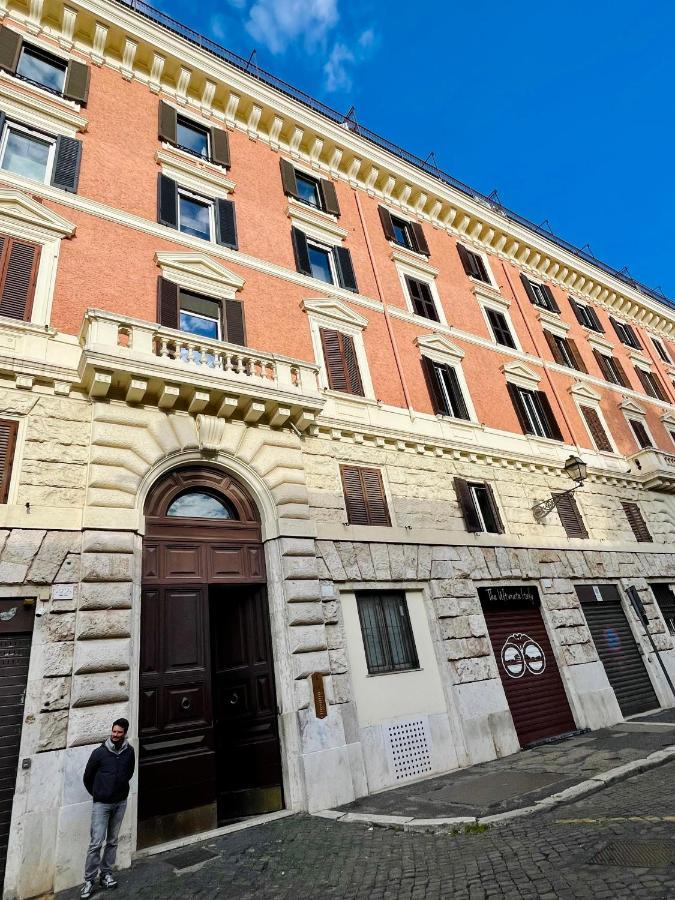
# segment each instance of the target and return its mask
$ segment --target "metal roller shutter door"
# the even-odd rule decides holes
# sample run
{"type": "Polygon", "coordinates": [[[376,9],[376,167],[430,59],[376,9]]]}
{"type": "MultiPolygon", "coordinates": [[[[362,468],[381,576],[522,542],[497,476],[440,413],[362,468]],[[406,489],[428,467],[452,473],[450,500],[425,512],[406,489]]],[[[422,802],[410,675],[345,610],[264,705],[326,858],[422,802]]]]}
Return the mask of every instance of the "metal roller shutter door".
{"type": "Polygon", "coordinates": [[[621,603],[617,588],[613,585],[598,586],[602,600],[598,600],[592,586],[577,586],[577,592],[597,650],[624,717],[658,708],[659,704],[643,659],[621,603]]]}

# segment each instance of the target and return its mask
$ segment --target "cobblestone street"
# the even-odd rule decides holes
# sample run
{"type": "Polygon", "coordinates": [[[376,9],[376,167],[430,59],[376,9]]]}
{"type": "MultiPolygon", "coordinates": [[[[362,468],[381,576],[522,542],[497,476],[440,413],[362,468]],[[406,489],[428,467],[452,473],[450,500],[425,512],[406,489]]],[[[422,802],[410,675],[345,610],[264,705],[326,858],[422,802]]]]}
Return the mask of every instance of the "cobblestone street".
{"type": "MultiPolygon", "coordinates": [[[[320,898],[384,900],[510,898],[646,898],[664,900],[675,896],[675,763],[669,763],[552,811],[519,819],[476,833],[448,833],[425,834],[336,822],[301,814],[137,862],[131,871],[121,872],[117,897],[159,900],[174,898],[236,898],[240,900],[312,900],[320,898]],[[626,859],[624,853],[649,850],[648,858],[626,859]],[[591,860],[607,847],[610,858],[600,864],[591,860]],[[190,869],[175,870],[189,862],[188,852],[195,852],[190,869]],[[203,850],[201,862],[195,857],[203,850]]],[[[60,900],[77,897],[77,890],[60,894],[60,900]]]]}

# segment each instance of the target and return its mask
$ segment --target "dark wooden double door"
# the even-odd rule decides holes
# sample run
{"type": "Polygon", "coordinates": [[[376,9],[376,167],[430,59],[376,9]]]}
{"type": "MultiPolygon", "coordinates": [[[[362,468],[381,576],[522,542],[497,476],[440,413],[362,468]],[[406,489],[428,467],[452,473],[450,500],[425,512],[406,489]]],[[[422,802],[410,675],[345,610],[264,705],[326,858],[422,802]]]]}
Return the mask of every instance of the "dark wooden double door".
{"type": "Polygon", "coordinates": [[[268,610],[264,584],[171,584],[145,585],[142,597],[140,696],[139,847],[210,829],[233,819],[282,808],[281,770],[268,610]]]}

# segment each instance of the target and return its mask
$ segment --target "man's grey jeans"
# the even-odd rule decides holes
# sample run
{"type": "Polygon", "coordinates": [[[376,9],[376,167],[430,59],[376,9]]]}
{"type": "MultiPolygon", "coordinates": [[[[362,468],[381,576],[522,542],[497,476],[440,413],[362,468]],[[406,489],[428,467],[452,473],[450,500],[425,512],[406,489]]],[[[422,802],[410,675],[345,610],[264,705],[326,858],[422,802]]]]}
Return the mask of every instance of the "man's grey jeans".
{"type": "Polygon", "coordinates": [[[93,802],[91,825],[91,837],[85,864],[85,881],[95,881],[100,869],[100,875],[110,873],[115,862],[118,843],[119,832],[126,808],[127,800],[117,803],[108,803],[93,802]],[[101,848],[105,842],[105,848],[101,861],[101,848]]]}

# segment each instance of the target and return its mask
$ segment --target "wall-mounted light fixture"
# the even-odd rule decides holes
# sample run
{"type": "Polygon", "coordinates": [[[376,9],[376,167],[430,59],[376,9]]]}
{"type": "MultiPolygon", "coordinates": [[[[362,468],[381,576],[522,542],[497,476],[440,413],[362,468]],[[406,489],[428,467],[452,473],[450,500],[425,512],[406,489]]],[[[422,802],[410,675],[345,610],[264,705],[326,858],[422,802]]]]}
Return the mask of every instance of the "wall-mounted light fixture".
{"type": "Polygon", "coordinates": [[[580,487],[581,487],[587,476],[587,465],[578,457],[572,455],[566,461],[563,468],[564,473],[571,479],[576,482],[575,486],[546,500],[535,504],[532,510],[534,517],[537,522],[542,522],[552,510],[557,507],[558,503],[561,499],[571,495],[580,487]]]}

